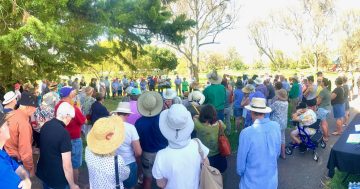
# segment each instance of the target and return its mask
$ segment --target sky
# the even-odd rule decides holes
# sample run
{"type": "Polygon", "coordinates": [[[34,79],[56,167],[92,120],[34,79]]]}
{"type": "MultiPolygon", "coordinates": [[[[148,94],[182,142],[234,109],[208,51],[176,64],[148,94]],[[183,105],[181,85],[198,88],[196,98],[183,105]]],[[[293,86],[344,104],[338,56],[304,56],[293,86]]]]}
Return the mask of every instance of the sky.
{"type": "MultiPolygon", "coordinates": [[[[285,10],[288,6],[296,6],[299,1],[297,0],[235,0],[236,4],[241,7],[238,16],[238,20],[234,27],[234,29],[226,31],[220,34],[217,40],[220,44],[206,46],[201,50],[221,52],[225,53],[229,47],[235,47],[246,63],[250,63],[254,61],[254,59],[258,58],[258,51],[256,45],[249,39],[248,26],[251,22],[261,19],[267,18],[271,12],[276,12],[285,10]]],[[[296,42],[291,36],[288,36],[281,33],[276,33],[271,36],[275,48],[281,48],[287,55],[294,56],[298,49],[296,42]]],[[[350,9],[360,9],[360,0],[337,0],[335,6],[336,13],[340,15],[343,12],[350,9]]],[[[334,42],[329,46],[335,47],[339,41],[340,36],[335,36],[334,42]]]]}

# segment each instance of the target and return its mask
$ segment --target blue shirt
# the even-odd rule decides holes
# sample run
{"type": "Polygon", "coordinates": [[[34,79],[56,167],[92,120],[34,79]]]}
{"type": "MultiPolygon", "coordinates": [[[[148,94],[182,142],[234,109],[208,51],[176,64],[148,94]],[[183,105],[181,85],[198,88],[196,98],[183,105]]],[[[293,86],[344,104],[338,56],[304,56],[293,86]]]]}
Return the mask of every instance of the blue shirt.
{"type": "Polygon", "coordinates": [[[98,119],[109,116],[109,113],[105,106],[100,103],[101,102],[96,101],[92,104],[91,109],[91,117],[90,115],[91,119],[91,122],[94,124],[98,119]]]}
{"type": "Polygon", "coordinates": [[[240,134],[238,151],[237,156],[237,174],[241,177],[239,187],[242,189],[255,189],[259,188],[264,189],[276,189],[278,185],[278,180],[277,159],[280,155],[281,137],[279,124],[267,118],[255,120],[254,124],[250,127],[245,128],[240,134]]]}
{"type": "Polygon", "coordinates": [[[135,126],[139,136],[140,140],[140,144],[142,148],[142,150],[146,152],[153,153],[157,152],[162,149],[163,149],[168,146],[168,142],[167,140],[162,134],[159,127],[159,115],[156,116],[152,117],[145,117],[143,116],[136,121],[135,126]]]}
{"type": "Polygon", "coordinates": [[[241,89],[236,89],[234,92],[234,108],[241,108],[241,102],[244,96],[244,94],[241,89]]]}
{"type": "Polygon", "coordinates": [[[16,161],[9,157],[9,156],[5,151],[1,149],[0,152],[0,188],[13,189],[17,189],[19,184],[21,180],[20,178],[15,172],[19,165],[16,161]]]}
{"type": "Polygon", "coordinates": [[[284,81],[282,83],[283,90],[284,89],[289,92],[290,90],[290,84],[288,82],[284,81]]]}

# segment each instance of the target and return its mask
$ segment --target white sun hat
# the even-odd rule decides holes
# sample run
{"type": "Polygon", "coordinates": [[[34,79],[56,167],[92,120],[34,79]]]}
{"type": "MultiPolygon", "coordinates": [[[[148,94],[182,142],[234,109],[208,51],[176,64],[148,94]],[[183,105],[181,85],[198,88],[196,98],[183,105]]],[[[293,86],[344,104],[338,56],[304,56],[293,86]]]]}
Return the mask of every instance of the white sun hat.
{"type": "Polygon", "coordinates": [[[252,98],[252,101],[251,99],[250,105],[245,106],[246,109],[250,111],[261,113],[269,113],[273,110],[271,108],[266,106],[266,100],[263,98],[252,98]]]}
{"type": "Polygon", "coordinates": [[[17,98],[17,95],[14,93],[16,92],[11,91],[7,92],[4,96],[4,100],[2,104],[4,105],[8,104],[17,98]]]}
{"type": "Polygon", "coordinates": [[[120,112],[119,113],[133,114],[132,110],[131,112],[130,103],[128,102],[119,102],[118,106],[117,106],[116,110],[112,111],[111,114],[116,113],[120,112]]]}

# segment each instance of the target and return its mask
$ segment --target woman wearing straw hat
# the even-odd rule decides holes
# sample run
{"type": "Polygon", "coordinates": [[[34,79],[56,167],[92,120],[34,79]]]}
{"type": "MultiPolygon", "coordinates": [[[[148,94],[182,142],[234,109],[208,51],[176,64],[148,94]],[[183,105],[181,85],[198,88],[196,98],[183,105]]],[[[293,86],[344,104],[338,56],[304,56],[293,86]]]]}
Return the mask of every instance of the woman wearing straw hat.
{"type": "Polygon", "coordinates": [[[222,79],[215,70],[210,73],[206,75],[208,79],[211,84],[210,86],[206,87],[203,93],[205,97],[205,101],[204,104],[210,104],[214,106],[217,111],[217,118],[220,120],[224,120],[224,108],[226,101],[226,91],[225,87],[221,84],[222,79]]]}
{"type": "Polygon", "coordinates": [[[103,188],[112,189],[118,186],[122,189],[124,188],[123,181],[127,179],[131,170],[125,165],[123,158],[119,155],[115,155],[116,149],[124,142],[125,136],[125,132],[123,120],[117,116],[109,116],[111,117],[101,118],[97,120],[87,136],[87,141],[88,145],[85,150],[85,160],[87,164],[89,175],[90,188],[96,189],[103,188]]]}
{"type": "Polygon", "coordinates": [[[197,136],[209,149],[209,159],[210,165],[218,169],[222,174],[227,168],[227,161],[226,157],[221,156],[219,151],[218,144],[218,139],[220,131],[220,126],[223,131],[226,129],[226,125],[220,120],[217,120],[216,110],[212,105],[208,104],[202,107],[198,118],[194,118],[194,122],[197,136]]]}
{"type": "Polygon", "coordinates": [[[276,122],[279,123],[281,130],[281,156],[284,160],[285,158],[285,130],[287,126],[288,120],[288,95],[286,90],[285,89],[281,89],[276,91],[276,96],[275,100],[270,106],[271,109],[273,110],[270,117],[271,120],[276,122]]]}
{"type": "Polygon", "coordinates": [[[141,155],[142,151],[139,140],[139,136],[135,127],[135,126],[127,122],[127,121],[129,117],[133,113],[130,108],[130,103],[128,102],[119,102],[117,109],[110,113],[117,115],[124,121],[125,131],[125,139],[123,144],[116,150],[116,154],[122,156],[126,165],[130,168],[130,173],[129,178],[124,181],[124,187],[127,189],[134,188],[137,182],[137,169],[138,169],[135,158],[139,158],[141,155]]]}
{"type": "MultiPolygon", "coordinates": [[[[242,90],[242,91],[244,94],[244,96],[241,102],[241,107],[244,107],[250,104],[250,94],[255,92],[255,87],[251,84],[247,84],[242,90]]],[[[244,128],[250,125],[250,123],[246,120],[248,113],[247,109],[243,108],[243,112],[242,116],[244,119],[244,128]]]]}
{"type": "Polygon", "coordinates": [[[198,140],[191,140],[190,135],[194,128],[194,123],[190,114],[182,104],[175,104],[169,108],[171,109],[164,110],[160,115],[160,123],[159,123],[161,132],[169,142],[169,145],[164,149],[160,150],[157,154],[152,171],[153,175],[157,182],[157,184],[160,188],[175,189],[199,189],[200,174],[202,159],[205,159],[205,163],[208,163],[206,156],[210,150],[198,140]],[[205,156],[201,157],[198,150],[200,146],[205,156]]]}
{"type": "Polygon", "coordinates": [[[138,100],[137,107],[139,112],[142,116],[136,121],[135,126],[140,138],[140,142],[143,152],[141,158],[141,163],[144,177],[142,185],[143,189],[151,189],[152,180],[153,176],[151,171],[157,152],[167,146],[168,142],[165,137],[161,134],[159,126],[159,115],[162,110],[163,106],[163,100],[161,96],[158,92],[149,91],[140,95],[138,100]]]}

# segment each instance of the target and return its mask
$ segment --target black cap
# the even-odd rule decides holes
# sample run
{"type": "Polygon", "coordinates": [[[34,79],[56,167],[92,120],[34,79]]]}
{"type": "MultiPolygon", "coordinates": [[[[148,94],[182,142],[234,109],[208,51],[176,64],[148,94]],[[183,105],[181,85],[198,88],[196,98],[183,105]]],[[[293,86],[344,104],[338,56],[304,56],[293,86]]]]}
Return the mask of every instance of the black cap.
{"type": "Polygon", "coordinates": [[[297,109],[302,109],[306,108],[306,103],[304,102],[300,102],[296,108],[297,109]]]}
{"type": "Polygon", "coordinates": [[[38,107],[38,105],[37,101],[36,96],[26,91],[25,91],[21,94],[21,98],[18,103],[23,106],[29,106],[38,107]]]}

